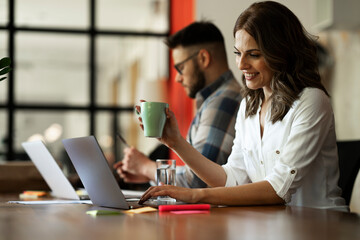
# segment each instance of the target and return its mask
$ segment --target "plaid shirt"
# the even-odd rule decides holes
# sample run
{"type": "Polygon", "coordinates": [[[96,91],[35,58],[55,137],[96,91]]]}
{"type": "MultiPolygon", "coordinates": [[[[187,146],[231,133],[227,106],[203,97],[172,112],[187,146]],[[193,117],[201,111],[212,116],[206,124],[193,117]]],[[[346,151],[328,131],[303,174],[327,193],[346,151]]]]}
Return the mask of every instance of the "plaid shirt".
{"type": "MultiPolygon", "coordinates": [[[[232,149],[233,142],[235,135],[235,123],[237,114],[241,99],[240,90],[240,86],[234,77],[231,71],[226,71],[219,79],[196,94],[196,101],[197,113],[190,126],[187,138],[188,142],[203,155],[217,164],[222,165],[226,163],[232,149]]],[[[207,185],[194,174],[189,167],[185,166],[183,170],[178,172],[176,179],[179,186],[194,188],[206,187],[207,185]]]]}

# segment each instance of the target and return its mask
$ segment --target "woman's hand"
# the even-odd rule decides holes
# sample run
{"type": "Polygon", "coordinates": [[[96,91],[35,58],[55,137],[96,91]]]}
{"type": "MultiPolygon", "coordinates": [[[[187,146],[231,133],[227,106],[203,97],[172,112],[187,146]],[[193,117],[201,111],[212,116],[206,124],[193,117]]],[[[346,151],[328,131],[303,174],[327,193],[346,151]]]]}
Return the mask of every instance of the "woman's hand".
{"type": "Polygon", "coordinates": [[[174,148],[174,147],[176,144],[182,137],[180,133],[176,119],[174,113],[168,108],[167,107],[166,112],[167,120],[164,127],[163,134],[161,139],[159,139],[162,143],[166,145],[170,148],[174,148]]]}
{"type": "MultiPolygon", "coordinates": [[[[169,108],[165,109],[167,118],[164,128],[162,137],[158,139],[161,142],[166,145],[170,148],[173,148],[176,144],[182,137],[180,133],[176,119],[174,114],[169,108]]],[[[140,115],[141,112],[141,107],[137,105],[135,107],[135,111],[136,111],[138,115],[140,115]]],[[[140,122],[140,126],[144,131],[144,127],[142,123],[142,118],[139,116],[138,121],[139,120],[140,122]]],[[[145,102],[144,100],[140,100],[140,102],[145,102]]]]}
{"type": "Polygon", "coordinates": [[[192,189],[180,187],[173,186],[169,185],[164,185],[166,186],[160,186],[150,187],[143,195],[139,201],[139,205],[143,203],[152,197],[164,196],[168,196],[175,199],[183,202],[192,203],[198,203],[200,200],[201,193],[201,189],[192,189]]]}

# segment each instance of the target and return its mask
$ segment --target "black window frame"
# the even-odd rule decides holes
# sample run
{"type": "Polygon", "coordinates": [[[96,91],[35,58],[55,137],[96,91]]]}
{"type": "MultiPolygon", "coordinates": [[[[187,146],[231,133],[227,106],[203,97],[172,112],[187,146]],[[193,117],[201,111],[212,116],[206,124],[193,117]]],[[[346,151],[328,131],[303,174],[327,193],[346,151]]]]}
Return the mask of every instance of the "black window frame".
{"type": "Polygon", "coordinates": [[[42,111],[83,111],[89,113],[89,135],[95,135],[96,129],[96,113],[100,111],[110,113],[113,115],[112,128],[113,139],[115,140],[113,152],[116,160],[119,160],[119,154],[116,148],[118,140],[115,136],[119,129],[119,114],[124,113],[128,113],[133,111],[133,106],[118,107],[116,106],[103,106],[96,104],[96,37],[108,35],[113,36],[156,37],[163,38],[169,36],[171,20],[170,15],[171,1],[168,1],[168,31],[163,33],[132,31],[105,31],[96,29],[96,0],[89,0],[90,22],[89,29],[83,30],[68,28],[22,27],[15,27],[15,10],[16,0],[8,0],[8,21],[7,25],[0,25],[0,30],[5,30],[8,34],[8,56],[12,61],[12,68],[16,69],[15,44],[15,33],[22,32],[72,34],[76,34],[88,36],[90,40],[89,49],[89,63],[88,67],[89,77],[89,99],[90,101],[88,106],[77,105],[49,104],[27,103],[18,104],[14,101],[15,71],[10,72],[7,79],[8,83],[7,93],[8,91],[7,103],[0,103],[0,109],[5,110],[7,114],[7,128],[6,139],[3,141],[6,148],[5,152],[0,152],[0,156],[6,156],[7,161],[19,160],[18,155],[23,153],[16,152],[14,147],[15,117],[15,111],[20,110],[31,111],[35,110],[42,111]]]}

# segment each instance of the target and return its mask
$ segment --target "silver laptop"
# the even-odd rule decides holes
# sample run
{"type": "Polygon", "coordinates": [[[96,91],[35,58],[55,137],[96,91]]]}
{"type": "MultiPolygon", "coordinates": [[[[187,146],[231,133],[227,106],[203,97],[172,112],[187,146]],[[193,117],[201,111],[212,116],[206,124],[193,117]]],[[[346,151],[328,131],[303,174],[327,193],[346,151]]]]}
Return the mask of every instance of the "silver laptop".
{"type": "MultiPolygon", "coordinates": [[[[104,207],[126,209],[140,207],[137,203],[137,201],[127,201],[115,178],[111,169],[95,137],[93,136],[86,136],[88,137],[71,138],[62,140],[64,147],[76,170],[93,204],[104,207]]],[[[145,205],[152,205],[151,203],[145,205]]]]}
{"type": "Polygon", "coordinates": [[[24,142],[23,141],[22,146],[46,182],[51,190],[54,197],[70,199],[80,200],[80,197],[75,190],[58,165],[55,160],[46,147],[43,142],[39,140],[40,141],[24,142]]]}

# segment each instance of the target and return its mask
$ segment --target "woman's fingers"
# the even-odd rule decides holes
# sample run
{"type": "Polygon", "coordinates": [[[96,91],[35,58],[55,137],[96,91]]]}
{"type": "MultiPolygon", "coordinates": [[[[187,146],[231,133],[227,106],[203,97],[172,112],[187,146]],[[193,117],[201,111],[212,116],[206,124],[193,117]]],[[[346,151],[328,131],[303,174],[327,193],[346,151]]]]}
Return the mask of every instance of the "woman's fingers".
{"type": "Polygon", "coordinates": [[[142,123],[142,118],[140,116],[138,119],[140,123],[141,124],[139,124],[142,130],[144,130],[144,127],[142,123]]]}
{"type": "Polygon", "coordinates": [[[169,195],[167,189],[170,186],[157,186],[153,187],[150,187],[143,195],[140,199],[139,202],[140,205],[152,197],[163,196],[167,196],[169,195]]]}
{"type": "MultiPolygon", "coordinates": [[[[135,105],[134,109],[137,115],[140,115],[141,111],[141,107],[139,105],[135,105]]],[[[146,100],[141,99],[140,102],[146,102],[146,100]]]]}
{"type": "Polygon", "coordinates": [[[140,197],[139,204],[145,203],[144,202],[153,197],[164,196],[168,196],[177,199],[175,196],[176,196],[176,191],[179,191],[178,187],[170,185],[166,185],[162,186],[155,186],[151,187],[145,192],[141,198],[140,197]]]}
{"type": "Polygon", "coordinates": [[[142,196],[139,201],[139,204],[141,204],[148,200],[152,196],[151,193],[155,187],[152,187],[148,188],[142,196]]]}
{"type": "Polygon", "coordinates": [[[140,115],[141,112],[140,107],[141,106],[135,105],[134,109],[136,114],[139,115],[140,115]]]}

